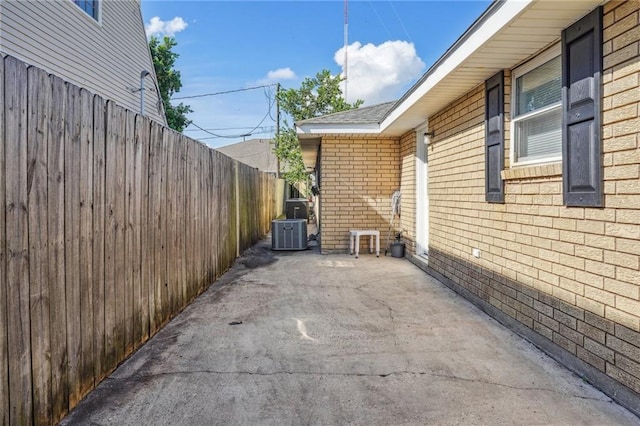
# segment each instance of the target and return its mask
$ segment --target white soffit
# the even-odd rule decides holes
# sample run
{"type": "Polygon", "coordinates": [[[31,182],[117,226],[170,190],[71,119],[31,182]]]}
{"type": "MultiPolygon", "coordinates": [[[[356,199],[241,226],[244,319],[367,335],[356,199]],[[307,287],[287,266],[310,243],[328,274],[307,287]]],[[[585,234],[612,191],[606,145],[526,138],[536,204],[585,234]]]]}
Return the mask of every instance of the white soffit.
{"type": "Polygon", "coordinates": [[[370,134],[377,134],[380,130],[380,125],[376,123],[357,124],[357,123],[342,124],[336,123],[311,123],[309,124],[296,125],[296,129],[299,136],[304,135],[331,134],[351,134],[355,133],[370,134]]]}
{"type": "Polygon", "coordinates": [[[601,0],[511,0],[504,3],[474,29],[460,45],[447,54],[414,86],[388,115],[381,124],[380,131],[389,134],[400,135],[418,126],[430,116],[483,82],[501,69],[509,69],[522,62],[560,39],[561,31],[605,1],[601,0]]]}

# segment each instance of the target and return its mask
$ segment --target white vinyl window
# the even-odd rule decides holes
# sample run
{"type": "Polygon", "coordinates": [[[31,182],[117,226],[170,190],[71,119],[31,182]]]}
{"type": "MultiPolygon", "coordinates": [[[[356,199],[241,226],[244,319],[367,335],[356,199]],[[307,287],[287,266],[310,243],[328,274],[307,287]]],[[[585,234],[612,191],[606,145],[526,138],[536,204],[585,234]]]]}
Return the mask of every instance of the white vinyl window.
{"type": "Polygon", "coordinates": [[[560,161],[562,157],[562,130],[561,93],[562,83],[560,49],[558,45],[513,71],[512,89],[513,93],[512,124],[512,165],[522,165],[556,161],[560,161]]]}

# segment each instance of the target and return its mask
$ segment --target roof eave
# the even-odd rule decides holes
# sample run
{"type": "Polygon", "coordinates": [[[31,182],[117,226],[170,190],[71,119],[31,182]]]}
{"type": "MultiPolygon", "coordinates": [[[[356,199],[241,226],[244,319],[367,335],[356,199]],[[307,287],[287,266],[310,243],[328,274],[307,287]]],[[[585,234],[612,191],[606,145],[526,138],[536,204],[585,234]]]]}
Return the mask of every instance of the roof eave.
{"type": "Polygon", "coordinates": [[[365,123],[357,124],[353,123],[337,124],[315,124],[312,123],[308,124],[296,124],[296,130],[299,137],[324,135],[331,134],[376,134],[380,133],[380,123],[365,123]]]}
{"type": "Polygon", "coordinates": [[[425,96],[434,86],[440,82],[459,66],[475,51],[500,31],[527,8],[536,0],[505,1],[495,0],[487,9],[458,39],[435,63],[421,78],[415,85],[410,88],[389,112],[384,117],[381,124],[381,130],[387,129],[412,106],[421,98],[425,96]]]}

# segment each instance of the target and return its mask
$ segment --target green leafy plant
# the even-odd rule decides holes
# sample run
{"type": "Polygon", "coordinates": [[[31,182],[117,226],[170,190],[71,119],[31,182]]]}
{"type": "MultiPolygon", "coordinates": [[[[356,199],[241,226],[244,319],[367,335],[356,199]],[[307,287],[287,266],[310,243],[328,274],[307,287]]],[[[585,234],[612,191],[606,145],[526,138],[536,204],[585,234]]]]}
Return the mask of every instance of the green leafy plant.
{"type": "Polygon", "coordinates": [[[189,105],[185,105],[181,103],[177,105],[172,105],[170,99],[173,94],[179,92],[182,86],[180,71],[174,69],[175,62],[179,55],[172,50],[177,44],[174,38],[166,36],[161,40],[156,37],[151,37],[149,41],[149,47],[158,83],[158,88],[163,104],[168,126],[176,131],[181,132],[191,123],[186,114],[193,112],[189,105]]]}
{"type": "MultiPolygon", "coordinates": [[[[332,76],[329,70],[319,71],[313,78],[306,78],[298,89],[289,89],[281,91],[277,94],[281,110],[287,114],[295,122],[328,114],[354,109],[362,105],[363,101],[359,100],[350,105],[344,98],[339,84],[344,80],[340,75],[332,76]]],[[[308,175],[303,164],[300,146],[294,127],[285,119],[284,124],[279,134],[275,136],[274,147],[274,152],[282,164],[282,177],[292,184],[308,180],[308,175]]]]}

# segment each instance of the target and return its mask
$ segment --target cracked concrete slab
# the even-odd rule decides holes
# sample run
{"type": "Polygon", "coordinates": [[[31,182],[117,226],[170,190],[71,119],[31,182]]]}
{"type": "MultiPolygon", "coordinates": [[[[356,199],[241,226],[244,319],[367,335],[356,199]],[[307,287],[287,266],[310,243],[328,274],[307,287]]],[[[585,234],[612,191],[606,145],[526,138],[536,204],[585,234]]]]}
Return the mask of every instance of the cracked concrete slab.
{"type": "Polygon", "coordinates": [[[91,424],[97,425],[328,424],[543,424],[640,425],[639,419],[404,259],[363,254],[359,259],[346,255],[321,256],[316,251],[294,252],[272,252],[267,239],[240,258],[235,267],[196,300],[92,392],[63,420],[62,425],[91,424]]]}

